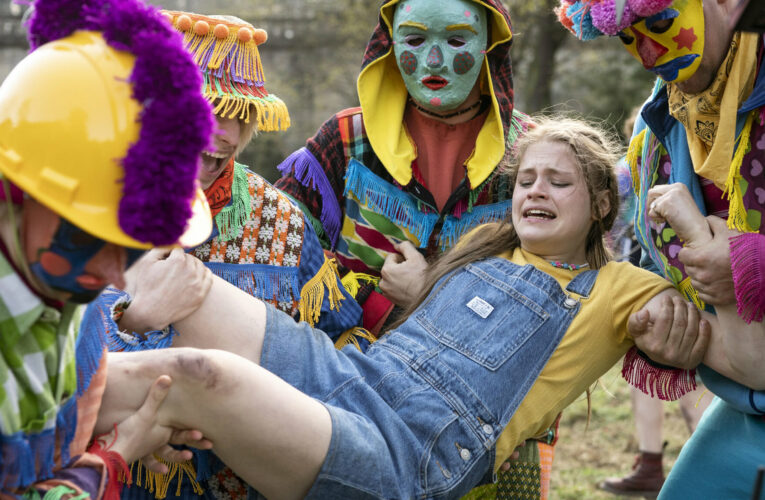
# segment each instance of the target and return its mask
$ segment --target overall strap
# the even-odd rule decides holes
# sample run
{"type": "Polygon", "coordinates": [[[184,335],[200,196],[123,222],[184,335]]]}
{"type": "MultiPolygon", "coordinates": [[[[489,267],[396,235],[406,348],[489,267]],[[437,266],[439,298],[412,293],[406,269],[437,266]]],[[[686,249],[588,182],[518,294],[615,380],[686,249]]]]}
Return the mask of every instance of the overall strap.
{"type": "Polygon", "coordinates": [[[566,290],[568,292],[574,293],[584,298],[588,298],[596,280],[599,272],[599,270],[588,270],[579,274],[567,285],[566,290]]]}

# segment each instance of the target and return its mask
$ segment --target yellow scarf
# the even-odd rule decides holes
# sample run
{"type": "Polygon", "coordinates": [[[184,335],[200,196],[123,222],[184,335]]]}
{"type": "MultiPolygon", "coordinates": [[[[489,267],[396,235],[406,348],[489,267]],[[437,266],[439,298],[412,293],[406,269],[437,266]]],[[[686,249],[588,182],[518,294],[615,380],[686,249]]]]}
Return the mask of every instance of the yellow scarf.
{"type": "MultiPolygon", "coordinates": [[[[737,113],[740,106],[751,94],[756,76],[758,37],[755,33],[735,33],[730,49],[717,74],[713,83],[704,92],[694,95],[686,94],[679,90],[675,84],[667,84],[670,114],[684,125],[694,169],[697,174],[714,182],[718,188],[725,190],[730,176],[736,141],[736,127],[737,113]]],[[[742,147],[747,147],[744,141],[740,141],[742,147]]]]}

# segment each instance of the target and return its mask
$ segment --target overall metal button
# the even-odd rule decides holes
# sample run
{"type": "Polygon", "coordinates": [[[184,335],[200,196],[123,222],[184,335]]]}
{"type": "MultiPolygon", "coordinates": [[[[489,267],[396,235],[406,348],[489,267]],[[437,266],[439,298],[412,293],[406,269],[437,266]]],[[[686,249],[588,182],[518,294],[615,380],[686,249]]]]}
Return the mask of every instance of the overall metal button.
{"type": "Polygon", "coordinates": [[[460,457],[465,461],[471,460],[470,459],[472,455],[470,451],[468,449],[464,448],[460,450],[460,457]]]}
{"type": "Polygon", "coordinates": [[[488,435],[490,435],[493,433],[493,429],[491,425],[488,424],[484,424],[482,427],[483,432],[488,435]]]}
{"type": "Polygon", "coordinates": [[[570,309],[574,308],[576,306],[577,302],[574,298],[569,297],[567,298],[566,298],[563,305],[567,308],[570,309]]]}

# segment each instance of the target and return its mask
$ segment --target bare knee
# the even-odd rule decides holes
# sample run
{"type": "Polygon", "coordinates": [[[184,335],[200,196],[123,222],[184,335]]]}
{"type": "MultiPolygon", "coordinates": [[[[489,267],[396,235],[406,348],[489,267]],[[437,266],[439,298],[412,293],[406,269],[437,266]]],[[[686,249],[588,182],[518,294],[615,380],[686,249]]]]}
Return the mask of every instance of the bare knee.
{"type": "Polygon", "coordinates": [[[231,363],[226,363],[226,358],[233,355],[223,351],[208,349],[184,348],[174,348],[172,355],[166,364],[170,373],[179,383],[192,385],[198,390],[211,391],[219,394],[230,391],[235,381],[235,376],[228,367],[231,363]]]}

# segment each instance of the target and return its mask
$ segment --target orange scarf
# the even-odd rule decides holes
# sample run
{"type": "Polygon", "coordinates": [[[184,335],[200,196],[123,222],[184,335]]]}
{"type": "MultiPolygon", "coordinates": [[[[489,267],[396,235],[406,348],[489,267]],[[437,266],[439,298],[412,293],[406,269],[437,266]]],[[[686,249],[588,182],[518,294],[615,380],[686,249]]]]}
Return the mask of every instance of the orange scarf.
{"type": "Polygon", "coordinates": [[[212,217],[214,217],[225,207],[232,197],[232,188],[234,176],[234,159],[232,158],[218,177],[204,192],[211,210],[212,217]]]}

